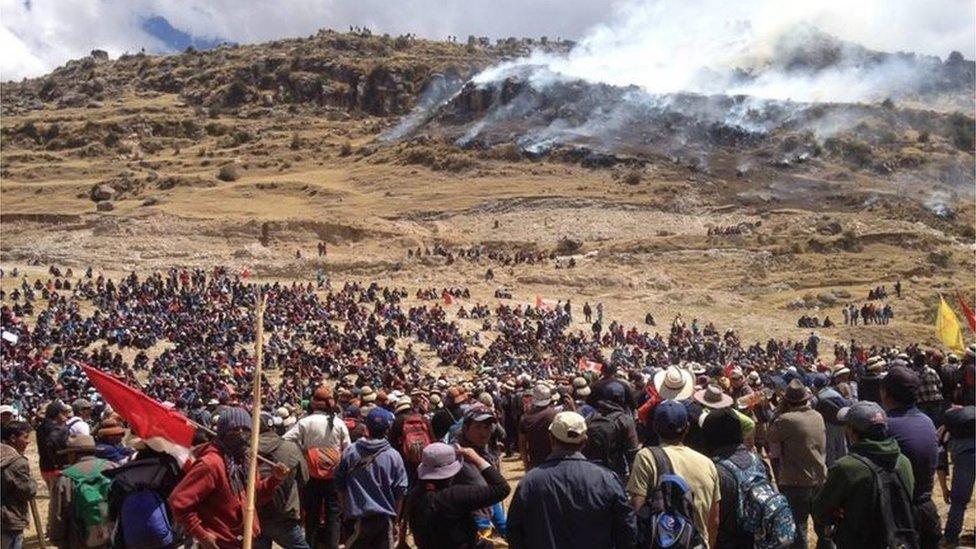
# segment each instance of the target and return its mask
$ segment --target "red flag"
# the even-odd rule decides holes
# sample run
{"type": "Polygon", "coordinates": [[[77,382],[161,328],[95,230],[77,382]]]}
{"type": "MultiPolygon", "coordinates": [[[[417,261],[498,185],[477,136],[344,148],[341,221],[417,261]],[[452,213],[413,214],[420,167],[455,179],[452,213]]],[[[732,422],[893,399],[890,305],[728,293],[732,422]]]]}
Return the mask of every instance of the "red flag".
{"type": "Polygon", "coordinates": [[[960,293],[958,297],[962,310],[968,322],[969,327],[972,332],[976,333],[976,318],[973,311],[967,304],[963,298],[960,293]]]}
{"type": "Polygon", "coordinates": [[[535,308],[540,309],[545,307],[544,301],[542,300],[541,296],[537,295],[536,298],[535,308]]]}
{"type": "Polygon", "coordinates": [[[446,290],[442,292],[442,297],[446,305],[450,305],[453,303],[453,299],[451,295],[446,290]]]}
{"type": "Polygon", "coordinates": [[[86,364],[81,363],[82,367],[93,385],[115,412],[130,424],[132,432],[141,438],[153,449],[171,454],[182,464],[187,461],[190,456],[195,433],[195,429],[183,415],[166,407],[138,390],[127,385],[118,379],[86,364]]]}
{"type": "Polygon", "coordinates": [[[591,371],[597,373],[601,373],[603,366],[601,363],[588,360],[582,357],[579,360],[578,365],[580,372],[591,371]]]}

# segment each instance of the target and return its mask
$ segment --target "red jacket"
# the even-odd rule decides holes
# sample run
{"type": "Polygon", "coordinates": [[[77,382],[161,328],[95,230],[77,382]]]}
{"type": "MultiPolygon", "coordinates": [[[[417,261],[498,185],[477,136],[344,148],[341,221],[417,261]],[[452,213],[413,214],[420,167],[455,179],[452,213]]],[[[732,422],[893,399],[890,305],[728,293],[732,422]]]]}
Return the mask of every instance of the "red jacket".
{"type": "MultiPolygon", "coordinates": [[[[199,540],[210,535],[216,538],[218,546],[224,548],[240,548],[243,531],[243,512],[246,501],[246,490],[234,495],[230,485],[223,457],[215,446],[207,444],[184,477],[171,493],[169,500],[176,521],[184,526],[188,534],[199,540]]],[[[258,480],[256,490],[256,506],[265,504],[271,501],[279,481],[272,477],[258,480]]],[[[253,534],[255,538],[261,533],[258,518],[255,512],[253,534]]]]}

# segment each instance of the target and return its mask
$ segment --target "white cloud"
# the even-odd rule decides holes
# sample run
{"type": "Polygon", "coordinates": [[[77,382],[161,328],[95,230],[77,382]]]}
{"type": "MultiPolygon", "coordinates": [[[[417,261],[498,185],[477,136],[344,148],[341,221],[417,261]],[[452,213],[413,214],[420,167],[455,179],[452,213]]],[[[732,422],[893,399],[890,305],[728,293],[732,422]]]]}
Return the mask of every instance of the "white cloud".
{"type": "Polygon", "coordinates": [[[955,48],[971,58],[974,54],[974,3],[970,0],[900,0],[742,1],[718,3],[705,0],[689,0],[679,3],[646,0],[595,2],[588,0],[401,0],[29,0],[0,0],[0,44],[3,48],[0,75],[3,80],[39,75],[99,47],[115,55],[144,48],[157,52],[164,46],[140,28],[142,19],[156,15],[164,16],[173,26],[199,37],[218,37],[241,43],[310,35],[320,28],[346,29],[350,25],[367,26],[376,32],[411,33],[439,39],[453,33],[463,39],[469,34],[497,37],[516,36],[584,37],[595,26],[590,39],[627,40],[627,34],[641,31],[634,22],[655,23],[639,16],[664,9],[680,11],[682,18],[666,17],[679,25],[674,30],[684,38],[685,50],[700,56],[717,52],[693,50],[705,30],[723,16],[734,15],[750,20],[755,27],[769,29],[785,21],[807,20],[845,38],[882,50],[909,50],[944,56],[955,48]]]}

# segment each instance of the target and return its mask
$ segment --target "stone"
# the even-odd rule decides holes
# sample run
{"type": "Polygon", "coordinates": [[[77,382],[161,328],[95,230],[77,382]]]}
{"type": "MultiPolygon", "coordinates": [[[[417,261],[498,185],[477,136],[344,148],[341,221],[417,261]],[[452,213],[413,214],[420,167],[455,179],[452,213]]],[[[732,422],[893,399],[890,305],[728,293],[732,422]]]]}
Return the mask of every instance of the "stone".
{"type": "Polygon", "coordinates": [[[96,204],[97,211],[102,212],[109,212],[114,210],[115,206],[112,202],[106,201],[101,201],[96,204]]]}
{"type": "Polygon", "coordinates": [[[117,193],[117,191],[111,186],[103,184],[100,184],[93,187],[90,193],[91,200],[96,202],[109,201],[114,199],[117,193]]]}

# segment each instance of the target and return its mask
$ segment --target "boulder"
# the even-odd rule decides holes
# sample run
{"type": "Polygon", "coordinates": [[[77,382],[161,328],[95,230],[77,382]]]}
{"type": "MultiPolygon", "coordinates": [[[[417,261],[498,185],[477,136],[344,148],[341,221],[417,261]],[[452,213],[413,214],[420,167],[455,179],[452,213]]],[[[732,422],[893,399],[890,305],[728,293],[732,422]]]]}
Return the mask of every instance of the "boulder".
{"type": "Polygon", "coordinates": [[[560,255],[571,255],[579,252],[582,247],[583,243],[581,240],[564,237],[559,240],[556,246],[555,252],[560,255]]]}
{"type": "Polygon", "coordinates": [[[103,184],[93,186],[90,193],[91,200],[96,202],[109,201],[114,199],[117,193],[117,191],[111,186],[103,184]]]}
{"type": "Polygon", "coordinates": [[[102,212],[107,212],[112,211],[116,208],[113,203],[108,201],[101,201],[96,203],[96,207],[97,211],[102,212]]]}

